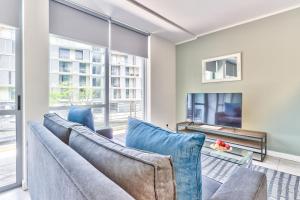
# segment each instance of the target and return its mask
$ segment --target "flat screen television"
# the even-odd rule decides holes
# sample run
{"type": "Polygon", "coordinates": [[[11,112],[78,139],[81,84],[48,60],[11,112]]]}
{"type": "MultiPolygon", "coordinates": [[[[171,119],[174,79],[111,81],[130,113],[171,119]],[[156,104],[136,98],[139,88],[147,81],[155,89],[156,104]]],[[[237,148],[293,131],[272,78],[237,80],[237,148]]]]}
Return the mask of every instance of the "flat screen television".
{"type": "Polygon", "coordinates": [[[187,111],[187,120],[192,121],[196,123],[202,123],[210,125],[214,125],[234,127],[241,128],[242,126],[242,93],[188,93],[187,96],[187,105],[186,103],[187,111]]]}

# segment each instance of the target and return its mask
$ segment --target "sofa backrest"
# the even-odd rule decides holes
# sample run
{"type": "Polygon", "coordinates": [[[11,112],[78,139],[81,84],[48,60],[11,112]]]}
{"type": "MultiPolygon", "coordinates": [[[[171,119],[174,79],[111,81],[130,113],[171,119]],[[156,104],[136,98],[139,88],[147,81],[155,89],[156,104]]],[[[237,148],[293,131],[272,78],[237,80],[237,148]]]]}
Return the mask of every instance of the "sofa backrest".
{"type": "Polygon", "coordinates": [[[122,200],[133,199],[129,194],[99,171],[72,149],[61,141],[51,132],[39,123],[29,123],[28,150],[28,182],[30,195],[32,200],[64,200],[68,199],[77,200],[94,200],[98,199],[105,200],[119,199],[122,200]]]}
{"type": "Polygon", "coordinates": [[[141,200],[172,200],[176,199],[175,181],[172,163],[170,156],[166,156],[158,154],[141,151],[125,147],[110,140],[95,134],[88,128],[81,126],[74,126],[69,139],[69,146],[71,147],[100,171],[116,183],[136,199],[141,200]]]}
{"type": "Polygon", "coordinates": [[[70,136],[71,128],[74,126],[81,126],[80,124],[71,122],[64,119],[55,113],[48,113],[44,115],[44,126],[49,130],[61,140],[65,143],[68,144],[69,136],[70,136]]]}

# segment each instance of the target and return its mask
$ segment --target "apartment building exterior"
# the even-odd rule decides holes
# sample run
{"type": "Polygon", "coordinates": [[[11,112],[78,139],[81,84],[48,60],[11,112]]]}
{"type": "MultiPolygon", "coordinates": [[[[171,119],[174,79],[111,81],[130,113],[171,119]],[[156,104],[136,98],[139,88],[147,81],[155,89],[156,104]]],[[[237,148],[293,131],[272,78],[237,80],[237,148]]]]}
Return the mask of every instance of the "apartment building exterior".
{"type": "Polygon", "coordinates": [[[111,106],[111,110],[115,110],[121,112],[128,112],[129,110],[134,111],[138,111],[142,109],[144,102],[144,74],[145,60],[142,58],[130,55],[120,53],[116,52],[112,52],[111,59],[110,82],[111,80],[110,87],[110,95],[111,99],[110,102],[111,106]]]}
{"type": "Polygon", "coordinates": [[[51,38],[53,41],[50,46],[50,75],[49,79],[50,89],[50,106],[69,106],[70,103],[78,105],[95,104],[100,103],[98,104],[104,103],[104,79],[105,73],[104,69],[105,59],[105,48],[97,48],[87,45],[55,38],[51,38]]]}
{"type": "MultiPolygon", "coordinates": [[[[71,104],[78,105],[92,105],[96,106],[105,104],[105,60],[106,48],[93,46],[55,37],[50,37],[50,73],[49,77],[50,95],[50,107],[66,107],[71,104]]],[[[110,121],[112,124],[117,121],[127,121],[128,116],[144,118],[144,70],[146,63],[146,59],[114,51],[111,52],[111,64],[109,72],[109,95],[110,121]]],[[[94,112],[100,121],[103,121],[104,109],[98,109],[97,113],[94,112]]]]}
{"type": "Polygon", "coordinates": [[[0,27],[0,110],[13,110],[14,108],[15,96],[15,35],[14,30],[0,27]]]}

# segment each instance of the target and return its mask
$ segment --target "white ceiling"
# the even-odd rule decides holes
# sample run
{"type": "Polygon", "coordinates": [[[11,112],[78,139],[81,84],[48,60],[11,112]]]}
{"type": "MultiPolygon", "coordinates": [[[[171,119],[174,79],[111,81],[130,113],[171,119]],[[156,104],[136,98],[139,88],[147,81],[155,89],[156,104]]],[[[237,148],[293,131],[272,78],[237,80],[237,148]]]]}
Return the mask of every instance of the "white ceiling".
{"type": "Polygon", "coordinates": [[[187,33],[139,7],[127,0],[72,0],[72,1],[96,11],[110,16],[114,19],[147,32],[154,33],[175,43],[178,43],[195,38],[196,35],[201,35],[251,20],[293,8],[300,7],[300,0],[215,0],[136,0],[136,1],[182,27],[195,34],[193,35],[187,33]]]}

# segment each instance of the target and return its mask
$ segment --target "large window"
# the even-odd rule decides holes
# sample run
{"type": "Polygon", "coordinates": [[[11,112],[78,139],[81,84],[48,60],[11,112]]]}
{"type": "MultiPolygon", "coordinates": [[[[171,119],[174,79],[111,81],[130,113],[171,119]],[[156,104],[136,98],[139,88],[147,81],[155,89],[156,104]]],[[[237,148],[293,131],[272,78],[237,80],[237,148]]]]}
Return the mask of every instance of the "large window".
{"type": "Polygon", "coordinates": [[[107,52],[105,48],[101,47],[73,41],[68,39],[63,39],[56,36],[50,36],[50,100],[50,105],[54,111],[66,117],[68,106],[72,105],[87,106],[92,106],[95,117],[95,123],[97,128],[102,128],[105,124],[104,113],[106,108],[105,95],[107,90],[109,94],[109,120],[109,126],[113,127],[115,133],[123,133],[129,116],[144,119],[144,70],[146,66],[146,58],[144,58],[115,51],[111,52],[111,63],[109,68],[109,86],[105,85],[106,80],[105,69],[106,68],[105,57],[107,52]]]}
{"type": "Polygon", "coordinates": [[[87,106],[92,106],[95,118],[95,123],[97,127],[104,127],[104,107],[105,95],[103,84],[104,86],[104,76],[100,76],[100,74],[99,69],[104,68],[104,59],[94,60],[94,53],[101,58],[105,56],[105,48],[95,46],[83,43],[52,36],[50,36],[50,81],[49,85],[50,92],[49,96],[50,106],[52,110],[60,114],[65,118],[67,115],[68,106],[72,105],[87,106]],[[98,66],[96,71],[99,73],[96,78],[91,72],[94,72],[94,66],[98,66]]]}
{"type": "Polygon", "coordinates": [[[110,86],[110,124],[114,129],[115,132],[123,132],[126,127],[128,118],[129,116],[141,119],[144,119],[145,112],[144,103],[145,99],[144,98],[144,84],[145,80],[144,75],[146,64],[146,58],[144,58],[115,51],[112,51],[111,58],[112,58],[110,80],[111,85],[110,86]]]}
{"type": "Polygon", "coordinates": [[[87,12],[76,5],[76,9],[68,3],[53,1],[49,1],[49,32],[51,33],[50,40],[50,81],[49,85],[50,89],[50,105],[53,111],[64,110],[65,116],[70,105],[88,106],[92,107],[95,115],[96,128],[100,128],[105,125],[114,128],[114,133],[120,132],[124,133],[129,116],[144,119],[145,114],[144,110],[145,93],[144,88],[146,63],[148,54],[148,35],[126,25],[115,23],[111,18],[105,18],[97,13],[87,12]],[[62,24],[61,16],[65,17],[62,24]]]}

